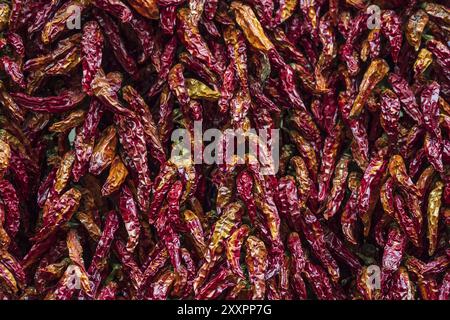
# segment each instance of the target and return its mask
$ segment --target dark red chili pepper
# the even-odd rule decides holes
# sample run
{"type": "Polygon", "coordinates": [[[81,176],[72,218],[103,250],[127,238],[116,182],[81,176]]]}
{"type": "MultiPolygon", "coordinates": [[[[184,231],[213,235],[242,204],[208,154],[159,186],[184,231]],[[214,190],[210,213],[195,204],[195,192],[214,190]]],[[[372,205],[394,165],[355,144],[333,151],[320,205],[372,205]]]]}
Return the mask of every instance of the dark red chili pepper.
{"type": "Polygon", "coordinates": [[[93,151],[97,130],[104,111],[99,101],[94,98],[91,102],[83,124],[78,130],[74,143],[75,151],[75,156],[76,156],[72,171],[73,176],[75,181],[78,181],[87,171],[89,161],[93,151]]]}
{"type": "Polygon", "coordinates": [[[12,238],[15,236],[19,230],[20,224],[20,204],[18,196],[16,191],[13,185],[7,180],[2,179],[0,182],[0,197],[6,210],[5,221],[5,228],[12,238]]]}
{"type": "MultiPolygon", "coordinates": [[[[112,48],[114,54],[118,61],[125,71],[134,77],[137,77],[138,70],[134,59],[129,53],[126,48],[117,25],[108,15],[96,11],[95,16],[105,35],[112,48]]],[[[128,19],[125,22],[129,21],[132,18],[131,11],[129,16],[126,11],[122,11],[121,13],[124,19],[128,19]]]]}
{"type": "Polygon", "coordinates": [[[398,228],[392,228],[389,233],[386,244],[384,248],[382,263],[382,270],[381,281],[384,291],[387,292],[391,278],[398,269],[402,261],[402,260],[406,246],[406,238],[398,228]]]}
{"type": "Polygon", "coordinates": [[[100,70],[102,61],[103,53],[103,35],[98,24],[94,20],[84,25],[83,32],[83,38],[81,43],[83,56],[82,55],[83,75],[82,86],[86,93],[92,95],[92,90],[90,85],[97,72],[100,70]]]}
{"type": "Polygon", "coordinates": [[[144,129],[141,121],[134,114],[130,116],[121,116],[117,114],[115,116],[115,122],[117,126],[119,139],[123,147],[125,152],[130,159],[132,168],[136,173],[138,181],[137,182],[137,198],[140,209],[144,211],[148,208],[149,199],[149,195],[151,191],[152,183],[148,169],[148,161],[146,144],[144,138],[144,129]]]}
{"type": "Polygon", "coordinates": [[[382,13],[381,20],[381,30],[383,34],[389,41],[391,49],[391,54],[394,64],[398,62],[400,50],[402,46],[402,36],[401,21],[398,15],[394,11],[390,10],[387,10],[382,13]]]}
{"type": "Polygon", "coordinates": [[[85,98],[85,94],[80,91],[69,91],[65,91],[58,96],[42,97],[38,97],[30,96],[26,94],[22,93],[13,93],[12,96],[13,98],[20,107],[36,112],[56,113],[60,113],[72,110],[82,102],[85,98]]]}
{"type": "Polygon", "coordinates": [[[68,300],[283,299],[448,300],[450,253],[447,234],[450,223],[450,183],[448,171],[450,156],[450,52],[448,42],[449,9],[440,1],[372,1],[302,0],[155,0],[31,1],[1,1],[0,7],[0,299],[68,300]]]}
{"type": "Polygon", "coordinates": [[[132,18],[132,13],[131,11],[122,1],[118,0],[93,0],[93,5],[107,12],[121,20],[121,22],[125,23],[130,21],[132,18]]]}

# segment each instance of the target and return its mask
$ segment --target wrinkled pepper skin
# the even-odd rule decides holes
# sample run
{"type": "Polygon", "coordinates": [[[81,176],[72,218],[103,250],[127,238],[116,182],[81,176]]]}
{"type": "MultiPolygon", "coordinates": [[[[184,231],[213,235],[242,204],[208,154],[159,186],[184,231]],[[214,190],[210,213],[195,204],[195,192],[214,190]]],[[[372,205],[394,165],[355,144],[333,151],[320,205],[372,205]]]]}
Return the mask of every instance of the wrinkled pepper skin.
{"type": "Polygon", "coordinates": [[[450,6],[443,0],[373,0],[9,0],[0,2],[0,300],[449,300],[450,152],[450,6]]]}

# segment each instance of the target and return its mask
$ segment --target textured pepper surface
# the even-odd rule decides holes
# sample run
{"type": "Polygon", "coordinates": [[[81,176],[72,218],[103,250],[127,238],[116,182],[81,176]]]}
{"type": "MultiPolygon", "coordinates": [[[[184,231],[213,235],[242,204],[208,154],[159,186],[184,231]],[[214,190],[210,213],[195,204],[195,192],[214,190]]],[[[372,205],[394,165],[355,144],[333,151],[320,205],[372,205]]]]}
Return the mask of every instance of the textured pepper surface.
{"type": "Polygon", "coordinates": [[[450,293],[450,9],[446,0],[386,0],[3,0],[0,4],[0,300],[54,300],[279,299],[372,300],[449,300],[450,293]],[[187,149],[212,150],[204,131],[240,130],[253,140],[268,130],[278,130],[267,147],[260,147],[257,156],[245,148],[240,155],[223,135],[215,141],[217,157],[232,152],[226,163],[210,162],[187,149]],[[171,139],[180,129],[185,129],[187,145],[171,139]],[[277,163],[275,172],[266,172],[267,163],[277,163]],[[270,151],[273,144],[279,148],[279,154],[270,151]],[[200,136],[196,121],[203,121],[200,136]]]}

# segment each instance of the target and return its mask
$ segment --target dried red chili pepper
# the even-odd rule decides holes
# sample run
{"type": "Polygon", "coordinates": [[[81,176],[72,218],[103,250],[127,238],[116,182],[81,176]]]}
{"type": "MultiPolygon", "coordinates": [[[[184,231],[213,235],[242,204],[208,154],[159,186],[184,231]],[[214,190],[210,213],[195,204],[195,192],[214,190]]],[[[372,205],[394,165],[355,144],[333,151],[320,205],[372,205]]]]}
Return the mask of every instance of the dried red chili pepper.
{"type": "MultiPolygon", "coordinates": [[[[447,165],[450,158],[449,58],[448,39],[449,9],[440,1],[377,1],[379,13],[362,0],[335,1],[259,0],[243,1],[205,0],[118,0],[52,1],[16,1],[0,3],[0,50],[0,264],[0,299],[137,299],[424,299],[447,299],[449,294],[449,251],[445,233],[450,220],[447,165]],[[281,129],[281,135],[268,134],[273,139],[255,153],[237,140],[229,162],[208,164],[201,162],[210,150],[195,131],[201,119],[203,135],[208,129],[237,130],[262,143],[264,130],[281,129]],[[182,131],[190,137],[187,146],[170,139],[182,131]],[[279,170],[265,175],[266,162],[279,162],[279,170]],[[381,268],[381,287],[374,286],[374,265],[381,268]],[[179,146],[187,160],[179,167],[179,146]],[[202,151],[191,154],[188,146],[202,151]],[[74,280],[81,280],[80,286],[72,286],[74,280]]],[[[210,146],[221,146],[215,156],[225,155],[232,144],[222,136],[210,146]]]]}
{"type": "Polygon", "coordinates": [[[395,155],[391,157],[388,167],[390,175],[397,184],[407,192],[412,194],[419,195],[419,192],[406,171],[406,167],[403,158],[399,155],[395,155]]]}
{"type": "Polygon", "coordinates": [[[241,248],[246,237],[249,235],[250,229],[247,225],[243,225],[233,233],[230,237],[227,242],[227,260],[232,271],[237,276],[245,280],[245,277],[241,268],[240,264],[241,248]]]}
{"type": "Polygon", "coordinates": [[[402,261],[406,246],[406,238],[398,228],[392,228],[389,233],[386,244],[384,248],[382,263],[382,270],[381,281],[384,292],[388,292],[387,291],[389,287],[389,282],[394,274],[398,269],[402,261]]]}
{"type": "Polygon", "coordinates": [[[116,129],[112,125],[111,127],[106,128],[94,148],[90,157],[89,172],[95,175],[101,174],[112,162],[116,155],[116,149],[118,141],[116,129]]]}
{"type": "Polygon", "coordinates": [[[399,16],[392,10],[387,10],[382,13],[381,20],[381,30],[383,34],[389,41],[391,49],[391,56],[395,64],[398,62],[400,52],[402,45],[402,35],[401,22],[399,16]]]}
{"type": "Polygon", "coordinates": [[[422,122],[422,115],[420,111],[414,94],[408,84],[406,80],[399,75],[391,72],[388,79],[395,93],[396,93],[403,105],[404,110],[406,111],[409,116],[419,124],[423,123],[422,122]]]}
{"type": "Polygon", "coordinates": [[[345,153],[336,165],[335,170],[335,175],[332,184],[332,188],[328,197],[327,196],[326,208],[324,212],[324,216],[327,220],[333,217],[337,212],[345,195],[345,184],[347,179],[348,173],[348,165],[350,161],[350,155],[345,153]]]}
{"type": "Polygon", "coordinates": [[[138,178],[137,189],[137,198],[140,209],[145,211],[148,207],[148,197],[151,191],[152,182],[149,175],[148,168],[147,150],[144,138],[144,129],[142,124],[138,118],[134,115],[128,116],[122,116],[115,114],[115,122],[117,126],[119,138],[125,152],[131,161],[132,168],[136,173],[138,178]]]}
{"type": "Polygon", "coordinates": [[[405,209],[406,205],[404,200],[401,196],[397,195],[395,197],[394,195],[395,216],[403,232],[406,234],[416,247],[420,247],[419,240],[419,236],[416,228],[415,227],[414,222],[405,209]]]}
{"type": "Polygon", "coordinates": [[[102,196],[106,196],[118,191],[121,186],[125,181],[128,175],[128,171],[125,165],[119,156],[116,156],[113,160],[111,164],[108,176],[101,190],[102,196]]]}
{"type": "Polygon", "coordinates": [[[379,185],[382,177],[387,168],[388,164],[387,159],[387,154],[388,150],[386,148],[380,150],[372,159],[364,173],[361,183],[358,200],[359,202],[358,208],[358,212],[363,222],[364,226],[364,234],[367,238],[370,230],[372,217],[371,216],[371,212],[373,209],[371,205],[371,200],[374,196],[374,192],[379,185]]]}
{"type": "Polygon", "coordinates": [[[253,286],[253,293],[252,300],[259,300],[264,299],[266,287],[265,286],[265,274],[267,267],[267,251],[263,242],[259,239],[253,236],[247,237],[246,246],[247,249],[246,262],[249,274],[250,281],[253,286]]]}
{"type": "MultiPolygon", "coordinates": [[[[96,12],[95,17],[97,21],[103,30],[104,33],[113,50],[113,52],[123,69],[135,78],[137,76],[138,70],[134,58],[129,54],[121,37],[119,29],[116,23],[107,15],[100,12],[96,12]]],[[[125,11],[121,11],[122,18],[127,17],[125,23],[131,19],[131,11],[129,15],[125,11]]]]}
{"type": "Polygon", "coordinates": [[[35,97],[22,93],[14,93],[11,95],[15,101],[20,107],[36,112],[60,113],[72,110],[84,100],[85,94],[80,91],[72,91],[66,90],[60,96],[40,97],[35,97]]]}
{"type": "Polygon", "coordinates": [[[2,179],[0,182],[0,197],[2,201],[5,208],[5,229],[11,237],[15,236],[19,230],[20,224],[20,204],[18,196],[13,184],[12,184],[7,180],[2,179]]]}
{"type": "Polygon", "coordinates": [[[129,252],[133,252],[137,245],[139,240],[140,232],[140,227],[139,223],[138,210],[133,198],[133,196],[130,190],[126,185],[121,188],[121,193],[119,202],[120,212],[128,234],[129,238],[126,247],[129,252]]]}
{"type": "Polygon", "coordinates": [[[99,26],[94,20],[84,25],[83,30],[82,48],[83,60],[83,77],[82,84],[83,88],[88,94],[92,94],[92,90],[90,85],[96,73],[100,70],[102,61],[103,53],[103,35],[99,26]]]}
{"type": "Polygon", "coordinates": [[[398,124],[400,117],[401,106],[398,98],[395,93],[387,89],[382,92],[381,99],[381,124],[389,138],[392,143],[396,143],[399,131],[398,124]]]}
{"type": "Polygon", "coordinates": [[[437,181],[433,189],[430,193],[428,201],[427,213],[428,223],[428,232],[427,234],[429,243],[428,252],[431,257],[434,253],[437,245],[437,236],[439,217],[440,210],[441,204],[441,199],[443,191],[443,184],[441,181],[437,181]]]}
{"type": "Polygon", "coordinates": [[[122,89],[123,97],[129,104],[132,110],[136,112],[139,117],[143,127],[146,137],[149,141],[147,143],[150,149],[152,156],[159,161],[162,166],[166,161],[166,157],[164,149],[152,115],[148,106],[143,99],[138,93],[135,89],[130,86],[127,86],[122,89]]]}
{"type": "Polygon", "coordinates": [[[355,100],[352,108],[349,114],[349,118],[354,118],[358,116],[362,112],[364,105],[375,86],[382,80],[389,71],[389,67],[385,60],[381,59],[375,59],[370,65],[364,76],[359,89],[359,92],[355,100]]]}

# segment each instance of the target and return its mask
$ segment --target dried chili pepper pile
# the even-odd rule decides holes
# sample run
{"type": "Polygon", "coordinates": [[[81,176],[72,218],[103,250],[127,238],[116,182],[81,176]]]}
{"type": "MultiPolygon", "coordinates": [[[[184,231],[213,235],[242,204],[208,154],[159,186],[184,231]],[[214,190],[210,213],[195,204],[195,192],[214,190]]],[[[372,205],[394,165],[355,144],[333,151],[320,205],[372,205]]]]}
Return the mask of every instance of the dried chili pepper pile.
{"type": "Polygon", "coordinates": [[[450,145],[450,10],[442,1],[284,0],[2,0],[0,10],[0,299],[449,299],[450,145]],[[203,120],[203,129],[280,129],[280,168],[276,175],[263,175],[257,163],[175,165],[171,159],[172,132],[180,127],[192,132],[194,121],[203,120]]]}

